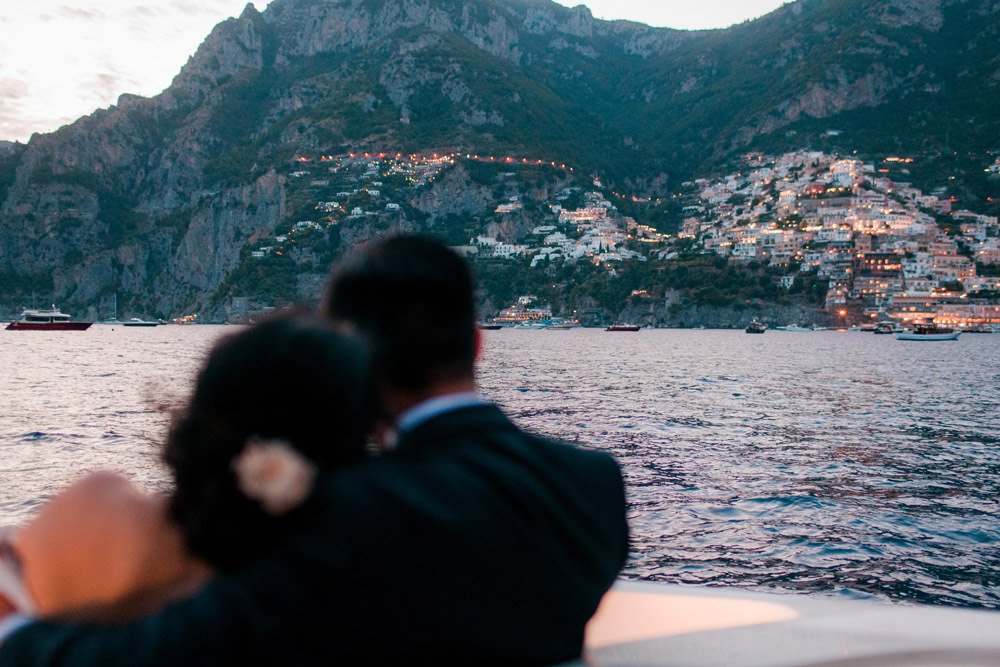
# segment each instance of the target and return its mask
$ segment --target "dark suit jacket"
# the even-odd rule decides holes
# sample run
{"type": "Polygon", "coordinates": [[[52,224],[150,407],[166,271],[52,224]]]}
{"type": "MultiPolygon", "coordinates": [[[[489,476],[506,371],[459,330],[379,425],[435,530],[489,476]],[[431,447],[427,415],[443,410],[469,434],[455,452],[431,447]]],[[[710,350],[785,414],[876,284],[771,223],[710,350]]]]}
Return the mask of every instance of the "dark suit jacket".
{"type": "Polygon", "coordinates": [[[37,622],[17,632],[0,648],[0,665],[331,664],[335,663],[544,664],[575,658],[581,651],[584,625],[623,564],[628,550],[624,492],[619,467],[609,456],[537,438],[517,429],[495,406],[475,406],[437,416],[402,437],[395,452],[322,478],[306,509],[310,527],[238,572],[221,576],[199,594],[140,621],[115,628],[37,622]]]}

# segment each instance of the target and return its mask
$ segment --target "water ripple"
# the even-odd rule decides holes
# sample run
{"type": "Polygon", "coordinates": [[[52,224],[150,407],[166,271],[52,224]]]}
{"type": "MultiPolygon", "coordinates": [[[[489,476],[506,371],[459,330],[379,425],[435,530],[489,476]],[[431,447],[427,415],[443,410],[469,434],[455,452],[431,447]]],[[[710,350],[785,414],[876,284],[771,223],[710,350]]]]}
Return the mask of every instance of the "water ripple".
{"type": "MultiPolygon", "coordinates": [[[[503,330],[487,333],[479,380],[484,392],[504,406],[518,423],[539,433],[610,452],[621,461],[627,483],[633,552],[624,575],[630,578],[977,607],[1000,607],[1000,374],[1000,336],[967,336],[946,345],[910,345],[876,336],[830,332],[752,336],[730,331],[645,331],[623,335],[593,330],[546,332],[503,330]]],[[[1,331],[0,361],[5,369],[0,420],[0,525],[16,523],[33,514],[40,502],[87,469],[110,468],[124,471],[149,489],[164,489],[167,479],[157,456],[168,417],[162,408],[187,392],[188,382],[207,347],[227,329],[207,326],[142,329],[96,326],[84,334],[11,335],[1,331]]]]}
{"type": "Polygon", "coordinates": [[[730,331],[642,331],[628,338],[585,329],[565,332],[556,340],[531,331],[489,331],[480,379],[484,388],[530,429],[614,453],[623,464],[628,485],[633,554],[625,573],[628,577],[685,583],[735,586],[979,607],[1000,608],[1000,417],[995,409],[1000,402],[1000,336],[963,337],[954,345],[907,346],[881,337],[833,332],[752,337],[730,331]],[[511,391],[510,369],[517,368],[517,385],[529,391],[511,391]],[[560,387],[556,395],[531,392],[532,387],[560,387]],[[559,421],[560,410],[573,413],[572,420],[559,421]]]}

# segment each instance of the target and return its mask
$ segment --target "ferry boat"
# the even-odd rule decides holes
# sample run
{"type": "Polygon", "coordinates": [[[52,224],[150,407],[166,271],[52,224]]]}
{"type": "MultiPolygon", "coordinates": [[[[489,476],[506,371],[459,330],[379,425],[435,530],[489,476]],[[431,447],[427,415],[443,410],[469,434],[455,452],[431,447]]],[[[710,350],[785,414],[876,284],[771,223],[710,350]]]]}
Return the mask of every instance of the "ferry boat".
{"type": "Polygon", "coordinates": [[[6,330],[40,330],[44,331],[55,330],[71,330],[80,331],[88,329],[92,324],[92,322],[73,321],[70,315],[60,312],[54,305],[49,309],[27,309],[22,312],[21,318],[8,324],[6,330]]]}
{"type": "Polygon", "coordinates": [[[534,296],[526,295],[518,298],[517,303],[505,309],[492,319],[492,323],[507,326],[533,325],[541,322],[542,326],[527,326],[519,328],[544,328],[544,324],[551,320],[553,316],[550,306],[536,306],[532,305],[538,300],[534,296]]]}
{"type": "Polygon", "coordinates": [[[609,326],[605,329],[606,331],[619,332],[635,332],[640,330],[641,326],[637,324],[629,324],[621,323],[619,324],[613,324],[609,326]]]}
{"type": "Polygon", "coordinates": [[[948,327],[944,327],[932,324],[916,324],[911,332],[904,332],[896,333],[896,339],[912,341],[917,340],[937,341],[948,340],[957,340],[961,332],[948,327]]]}
{"type": "Polygon", "coordinates": [[[745,333],[750,334],[763,334],[767,330],[767,326],[757,320],[753,320],[745,329],[745,333]]]}

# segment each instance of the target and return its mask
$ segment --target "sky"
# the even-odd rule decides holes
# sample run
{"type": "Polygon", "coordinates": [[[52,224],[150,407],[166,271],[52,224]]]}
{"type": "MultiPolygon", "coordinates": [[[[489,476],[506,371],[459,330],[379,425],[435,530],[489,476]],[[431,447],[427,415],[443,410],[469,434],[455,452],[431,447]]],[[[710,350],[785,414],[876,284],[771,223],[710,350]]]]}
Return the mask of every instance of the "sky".
{"type": "MultiPolygon", "coordinates": [[[[113,105],[122,92],[150,96],[164,90],[215,24],[242,11],[248,0],[107,0],[84,2],[77,0],[0,0],[0,140],[27,141],[33,132],[49,132],[95,110],[113,105]]],[[[656,26],[688,29],[719,28],[763,15],[784,4],[784,0],[584,0],[597,18],[632,20],[656,26]]],[[[255,0],[256,9],[263,10],[269,0],[255,0]]],[[[569,7],[581,3],[577,0],[558,0],[569,7]]]]}

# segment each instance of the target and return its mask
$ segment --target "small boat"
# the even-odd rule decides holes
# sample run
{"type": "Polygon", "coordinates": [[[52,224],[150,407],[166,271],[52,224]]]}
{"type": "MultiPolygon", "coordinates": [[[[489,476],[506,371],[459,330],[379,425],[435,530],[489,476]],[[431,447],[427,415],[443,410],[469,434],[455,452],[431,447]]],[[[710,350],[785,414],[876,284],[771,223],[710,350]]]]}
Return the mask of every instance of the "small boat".
{"type": "Polygon", "coordinates": [[[767,330],[767,326],[757,320],[753,320],[745,329],[745,333],[750,334],[763,334],[767,330]]]}
{"type": "Polygon", "coordinates": [[[640,330],[641,326],[637,324],[630,324],[620,323],[618,324],[613,324],[607,327],[606,327],[605,331],[622,332],[636,332],[640,330]]]}
{"type": "Polygon", "coordinates": [[[781,326],[775,327],[775,330],[781,331],[792,332],[809,332],[813,330],[813,329],[807,327],[803,327],[798,325],[793,324],[791,325],[781,326]]]}
{"type": "Polygon", "coordinates": [[[139,318],[130,318],[129,320],[122,323],[123,326],[128,327],[152,327],[159,326],[161,322],[153,320],[143,320],[139,318]]]}
{"type": "Polygon", "coordinates": [[[566,320],[562,318],[553,318],[545,327],[546,329],[555,330],[564,330],[581,327],[578,320],[566,320]]]}
{"type": "Polygon", "coordinates": [[[481,323],[477,325],[478,329],[483,330],[499,330],[503,328],[502,325],[498,324],[481,323]]]}
{"type": "Polygon", "coordinates": [[[961,332],[948,327],[944,327],[932,324],[916,324],[911,332],[900,332],[895,334],[896,340],[904,340],[913,341],[920,340],[933,341],[956,340],[960,337],[961,332]]]}
{"type": "Polygon", "coordinates": [[[866,332],[870,333],[874,332],[877,327],[876,324],[869,323],[865,323],[860,326],[860,332],[866,332]]]}
{"type": "Polygon", "coordinates": [[[897,323],[893,322],[880,322],[873,330],[873,334],[896,334],[905,332],[905,329],[897,323]]]}
{"type": "Polygon", "coordinates": [[[993,329],[987,324],[979,324],[968,326],[960,330],[962,333],[981,334],[988,334],[993,333],[993,329]]]}
{"type": "Polygon", "coordinates": [[[20,319],[7,324],[6,330],[40,330],[44,331],[59,330],[71,330],[80,331],[88,329],[93,322],[72,321],[71,316],[61,312],[53,305],[51,309],[28,309],[23,311],[20,319]]]}

